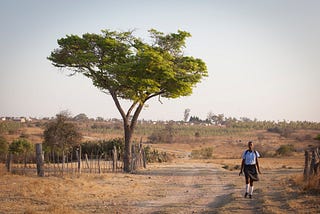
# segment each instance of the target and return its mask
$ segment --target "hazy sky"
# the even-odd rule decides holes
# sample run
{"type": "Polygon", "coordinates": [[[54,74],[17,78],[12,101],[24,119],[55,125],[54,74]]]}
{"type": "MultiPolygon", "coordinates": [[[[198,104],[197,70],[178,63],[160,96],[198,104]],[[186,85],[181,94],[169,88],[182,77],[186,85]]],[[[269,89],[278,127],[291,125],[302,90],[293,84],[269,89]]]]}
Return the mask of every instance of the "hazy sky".
{"type": "Polygon", "coordinates": [[[156,120],[183,120],[184,109],[191,108],[191,115],[205,119],[210,112],[236,118],[245,117],[261,120],[304,120],[320,122],[320,1],[298,0],[229,0],[220,1],[210,0],[130,0],[119,0],[115,1],[103,0],[55,0],[0,0],[0,116],[12,116],[51,117],[63,110],[69,110],[74,116],[83,112],[90,117],[121,118],[110,96],[104,94],[92,85],[91,80],[79,75],[72,77],[67,76],[68,72],[57,69],[46,58],[52,50],[58,47],[56,40],[68,34],[99,33],[103,29],[124,31],[134,29],[137,36],[148,39],[147,30],[153,28],[166,33],[175,32],[179,29],[190,32],[193,37],[188,39],[185,53],[204,60],[208,67],[209,77],[198,84],[191,96],[177,99],[162,99],[162,104],[156,99],[152,100],[143,111],[140,118],[156,120]]]}

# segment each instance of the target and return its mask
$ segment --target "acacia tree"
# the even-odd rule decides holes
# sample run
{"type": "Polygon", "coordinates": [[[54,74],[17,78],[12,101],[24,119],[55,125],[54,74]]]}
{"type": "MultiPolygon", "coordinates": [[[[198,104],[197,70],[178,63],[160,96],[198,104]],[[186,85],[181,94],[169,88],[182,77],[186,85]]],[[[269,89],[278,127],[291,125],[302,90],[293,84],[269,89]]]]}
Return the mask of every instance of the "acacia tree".
{"type": "Polygon", "coordinates": [[[133,31],[120,32],[107,30],[103,30],[101,34],[86,33],[81,36],[73,35],[68,35],[64,38],[58,40],[59,47],[52,52],[48,58],[57,68],[65,68],[72,71],[71,75],[80,73],[91,79],[94,85],[103,92],[111,96],[123,120],[125,144],[124,159],[124,170],[130,173],[131,145],[131,140],[139,115],[145,104],[148,100],[154,97],[175,98],[192,94],[192,89],[203,77],[207,76],[207,69],[205,63],[200,59],[189,56],[185,56],[183,50],[185,46],[185,40],[192,34],[180,30],[176,33],[165,34],[154,29],[149,30],[151,41],[148,43],[133,35],[133,31]],[[122,107],[120,99],[132,101],[130,107],[126,110],[122,107]]]}

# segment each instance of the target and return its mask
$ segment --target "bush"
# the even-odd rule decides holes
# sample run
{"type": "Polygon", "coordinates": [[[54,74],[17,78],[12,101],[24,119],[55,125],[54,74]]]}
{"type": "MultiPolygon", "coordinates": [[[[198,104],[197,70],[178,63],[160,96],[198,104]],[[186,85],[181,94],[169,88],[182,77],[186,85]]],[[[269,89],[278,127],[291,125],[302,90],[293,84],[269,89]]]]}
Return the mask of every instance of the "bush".
{"type": "Polygon", "coordinates": [[[4,155],[7,154],[9,146],[9,145],[5,138],[1,136],[0,137],[0,155],[4,155]]]}
{"type": "Polygon", "coordinates": [[[196,159],[209,159],[213,157],[212,154],[213,156],[213,148],[211,147],[205,147],[207,148],[203,148],[199,150],[193,150],[191,153],[191,158],[196,159]]]}
{"type": "Polygon", "coordinates": [[[6,134],[4,133],[14,134],[18,133],[19,127],[20,129],[20,124],[19,122],[7,121],[2,121],[4,122],[0,122],[0,134],[6,134]]]}
{"type": "Polygon", "coordinates": [[[282,145],[276,150],[276,154],[278,155],[287,156],[293,155],[291,154],[296,151],[293,145],[292,144],[288,144],[286,145],[282,145]]]}
{"type": "Polygon", "coordinates": [[[159,151],[155,149],[151,150],[153,149],[149,146],[146,146],[144,149],[146,157],[147,162],[150,163],[159,162],[159,163],[163,162],[167,162],[171,160],[171,156],[168,153],[164,152],[159,152],[159,151]]]}
{"type": "Polygon", "coordinates": [[[88,141],[84,143],[81,144],[82,155],[83,154],[90,154],[101,155],[102,153],[111,154],[111,153],[115,146],[119,153],[120,150],[120,155],[122,156],[124,149],[124,140],[121,138],[116,138],[114,139],[109,140],[93,141],[88,141]]]}
{"type": "Polygon", "coordinates": [[[9,151],[14,154],[19,154],[17,155],[23,154],[27,154],[25,153],[33,151],[33,146],[28,140],[21,138],[16,140],[15,140],[11,143],[9,147],[9,151]]]}
{"type": "Polygon", "coordinates": [[[281,134],[279,135],[286,138],[290,137],[290,135],[295,131],[291,128],[287,128],[273,127],[275,128],[270,128],[266,130],[269,132],[281,134]]]}

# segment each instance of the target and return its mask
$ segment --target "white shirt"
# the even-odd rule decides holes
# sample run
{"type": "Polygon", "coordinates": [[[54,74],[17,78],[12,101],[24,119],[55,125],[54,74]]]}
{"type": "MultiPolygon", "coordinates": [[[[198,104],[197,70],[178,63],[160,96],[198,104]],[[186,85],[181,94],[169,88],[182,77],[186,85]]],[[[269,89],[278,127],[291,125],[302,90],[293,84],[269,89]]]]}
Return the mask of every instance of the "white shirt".
{"type": "Polygon", "coordinates": [[[260,157],[260,153],[259,155],[258,151],[253,151],[248,150],[244,151],[242,155],[242,159],[246,160],[245,161],[245,165],[252,165],[256,164],[256,158],[259,158],[260,157]]]}

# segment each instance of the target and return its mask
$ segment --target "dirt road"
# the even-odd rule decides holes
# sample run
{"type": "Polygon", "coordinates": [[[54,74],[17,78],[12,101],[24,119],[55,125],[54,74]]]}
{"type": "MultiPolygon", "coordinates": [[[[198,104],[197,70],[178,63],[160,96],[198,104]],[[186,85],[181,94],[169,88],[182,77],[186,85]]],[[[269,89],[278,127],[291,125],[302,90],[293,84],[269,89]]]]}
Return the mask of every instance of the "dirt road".
{"type": "MultiPolygon", "coordinates": [[[[90,175],[84,174],[79,177],[66,177],[62,178],[48,177],[42,178],[21,176],[6,174],[0,176],[0,213],[136,213],[147,214],[152,213],[199,213],[203,214],[212,213],[309,213],[320,213],[319,196],[315,195],[305,194],[289,181],[293,178],[301,175],[303,169],[291,167],[276,167],[276,160],[269,160],[274,168],[264,168],[259,182],[255,183],[253,199],[244,198],[244,178],[238,176],[238,170],[230,171],[222,168],[224,161],[229,161],[228,164],[235,163],[239,160],[213,160],[209,162],[186,160],[180,160],[179,162],[156,164],[150,164],[147,169],[141,170],[135,174],[117,173],[112,173],[100,175],[90,175]]],[[[264,159],[264,166],[269,165],[264,159]]]]}
{"type": "Polygon", "coordinates": [[[226,174],[211,164],[197,163],[189,163],[183,164],[170,165],[166,165],[159,168],[144,172],[145,175],[151,176],[164,177],[168,179],[163,182],[159,182],[157,186],[158,195],[159,194],[164,196],[154,200],[150,200],[137,203],[136,206],[137,212],[142,213],[200,213],[208,211],[218,207],[234,192],[234,186],[229,182],[226,174]]]}
{"type": "Polygon", "coordinates": [[[297,213],[294,202],[290,200],[290,195],[287,191],[294,193],[286,186],[289,177],[300,173],[300,169],[287,169],[267,170],[260,176],[262,181],[255,183],[255,189],[253,199],[244,198],[244,178],[239,176],[237,171],[230,171],[222,169],[221,165],[217,165],[210,163],[193,163],[187,162],[185,163],[178,163],[166,165],[162,165],[152,169],[138,173],[140,175],[147,176],[151,179],[157,179],[158,182],[153,192],[149,192],[146,194],[153,194],[158,197],[154,199],[136,202],[131,204],[130,210],[134,210],[137,213],[247,213],[297,213]]]}

